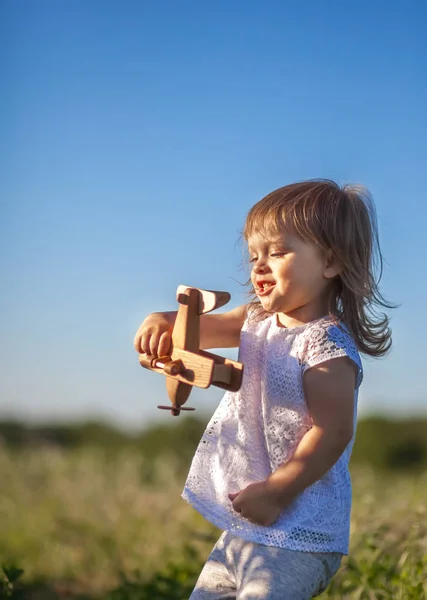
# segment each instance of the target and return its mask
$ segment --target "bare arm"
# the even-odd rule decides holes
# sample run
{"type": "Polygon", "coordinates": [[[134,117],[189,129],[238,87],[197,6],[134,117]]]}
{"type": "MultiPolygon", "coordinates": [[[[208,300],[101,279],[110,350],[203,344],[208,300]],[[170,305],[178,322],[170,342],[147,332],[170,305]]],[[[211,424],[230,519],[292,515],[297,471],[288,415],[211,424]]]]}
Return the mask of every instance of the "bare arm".
{"type": "MultiPolygon", "coordinates": [[[[238,347],[240,342],[240,332],[243,325],[246,313],[246,304],[225,313],[200,315],[200,345],[201,349],[216,348],[225,348],[238,347]]],[[[134,339],[134,346],[136,351],[161,356],[166,355],[170,348],[171,336],[177,313],[177,311],[153,313],[146,318],[139,328],[134,339]]]]}
{"type": "Polygon", "coordinates": [[[335,463],[341,455],[352,438],[353,432],[353,413],[356,370],[352,362],[346,358],[336,358],[308,370],[304,377],[304,388],[313,424],[312,428],[304,435],[290,460],[279,468],[264,481],[252,483],[240,492],[228,494],[235,511],[253,522],[266,526],[271,525],[298,494],[321,478],[335,463]]]}
{"type": "Polygon", "coordinates": [[[285,505],[306,488],[321,478],[335,463],[341,455],[352,438],[354,423],[354,393],[356,377],[356,370],[354,364],[347,358],[339,358],[330,360],[308,370],[304,376],[304,387],[306,398],[313,424],[312,428],[303,437],[290,461],[278,469],[269,477],[269,482],[283,500],[285,505]]]}
{"type": "Polygon", "coordinates": [[[217,348],[229,348],[238,347],[240,343],[240,335],[246,314],[247,305],[242,305],[226,313],[202,315],[200,321],[200,345],[202,349],[217,348]]]}

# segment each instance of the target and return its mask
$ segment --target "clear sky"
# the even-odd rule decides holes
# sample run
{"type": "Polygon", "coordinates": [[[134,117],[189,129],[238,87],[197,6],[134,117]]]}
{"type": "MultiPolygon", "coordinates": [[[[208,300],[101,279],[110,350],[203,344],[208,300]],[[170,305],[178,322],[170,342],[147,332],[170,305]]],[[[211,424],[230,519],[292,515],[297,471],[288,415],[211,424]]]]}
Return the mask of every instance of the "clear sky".
{"type": "MultiPolygon", "coordinates": [[[[172,418],[155,407],[168,401],[163,378],[140,368],[133,346],[134,332],[149,311],[175,309],[175,289],[181,283],[208,289],[228,290],[232,295],[231,308],[245,301],[239,234],[249,207],[272,189],[297,180],[320,177],[365,184],[375,198],[385,263],[382,292],[401,307],[393,312],[394,348],[388,359],[365,361],[365,381],[360,401],[361,413],[411,414],[427,410],[425,301],[427,297],[426,258],[426,209],[427,5],[420,1],[307,2],[220,0],[214,2],[103,0],[0,0],[0,201],[0,418],[13,416],[34,421],[99,417],[119,425],[138,427],[172,418]]],[[[189,401],[203,416],[211,413],[222,394],[218,389],[195,391],[189,401]]]]}

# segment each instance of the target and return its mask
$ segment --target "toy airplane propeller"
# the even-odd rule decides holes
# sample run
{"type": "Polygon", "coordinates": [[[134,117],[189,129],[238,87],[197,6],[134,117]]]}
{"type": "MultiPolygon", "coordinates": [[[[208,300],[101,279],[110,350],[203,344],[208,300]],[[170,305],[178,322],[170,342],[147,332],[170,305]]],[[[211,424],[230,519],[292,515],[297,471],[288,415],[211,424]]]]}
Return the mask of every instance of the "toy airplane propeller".
{"type": "Polygon", "coordinates": [[[193,387],[206,388],[212,385],[231,391],[237,391],[241,385],[243,373],[243,364],[236,361],[210,353],[199,348],[200,342],[200,315],[208,313],[228,303],[231,296],[228,292],[208,291],[182,285],[177,288],[177,299],[179,307],[172,334],[172,350],[170,355],[161,357],[139,353],[139,362],[143,367],[166,376],[166,386],[171,406],[158,406],[158,408],[170,410],[173,416],[178,416],[181,410],[195,410],[194,408],[184,407],[193,387]]]}

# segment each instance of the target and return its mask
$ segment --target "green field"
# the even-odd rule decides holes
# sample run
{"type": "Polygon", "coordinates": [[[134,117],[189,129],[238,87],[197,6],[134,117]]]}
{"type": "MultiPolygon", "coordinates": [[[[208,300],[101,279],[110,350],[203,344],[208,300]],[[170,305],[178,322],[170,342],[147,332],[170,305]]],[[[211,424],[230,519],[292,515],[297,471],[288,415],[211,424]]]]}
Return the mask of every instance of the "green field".
{"type": "MultiPolygon", "coordinates": [[[[0,597],[41,599],[90,598],[117,600],[187,600],[197,575],[219,532],[179,498],[186,471],[178,457],[160,455],[151,459],[133,446],[124,446],[112,451],[99,446],[67,448],[47,444],[18,448],[2,443],[0,447],[0,469],[2,484],[0,499],[0,571],[4,580],[0,584],[0,597]]],[[[394,472],[357,465],[352,470],[354,493],[350,558],[345,560],[331,587],[321,598],[419,600],[427,598],[427,471],[423,469],[409,473],[404,470],[394,472]]]]}

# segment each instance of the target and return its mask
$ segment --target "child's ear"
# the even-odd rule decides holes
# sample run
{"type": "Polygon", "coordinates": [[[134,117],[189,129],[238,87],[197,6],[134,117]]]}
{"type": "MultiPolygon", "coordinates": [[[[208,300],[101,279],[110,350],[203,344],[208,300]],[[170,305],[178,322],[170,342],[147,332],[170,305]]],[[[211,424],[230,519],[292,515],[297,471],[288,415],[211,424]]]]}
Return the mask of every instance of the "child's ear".
{"type": "Polygon", "coordinates": [[[329,250],[326,255],[325,261],[324,276],[327,279],[332,279],[340,274],[342,270],[342,266],[335,255],[332,252],[332,250],[329,250]]]}

